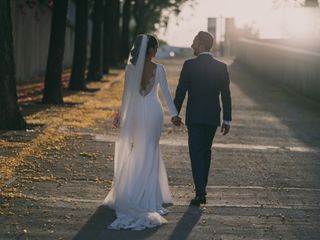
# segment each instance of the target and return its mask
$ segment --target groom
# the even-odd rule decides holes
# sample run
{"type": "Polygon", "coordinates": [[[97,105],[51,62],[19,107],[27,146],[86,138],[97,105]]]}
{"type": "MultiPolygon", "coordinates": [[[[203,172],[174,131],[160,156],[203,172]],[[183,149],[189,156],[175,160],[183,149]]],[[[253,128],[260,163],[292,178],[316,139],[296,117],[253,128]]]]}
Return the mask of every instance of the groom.
{"type": "MultiPolygon", "coordinates": [[[[206,203],[206,190],[211,160],[211,148],[214,136],[219,125],[220,127],[220,105],[219,94],[221,96],[223,111],[223,122],[221,128],[221,132],[225,135],[229,132],[231,119],[231,98],[229,85],[230,81],[226,64],[217,60],[211,55],[210,50],[213,44],[213,37],[209,32],[200,31],[193,40],[192,48],[196,57],[185,61],[180,76],[179,82],[176,91],[174,102],[179,114],[186,94],[188,91],[188,98],[186,110],[186,123],[188,130],[188,142],[193,178],[195,186],[196,194],[195,198],[191,200],[190,204],[198,206],[206,203]]],[[[177,116],[172,118],[172,122],[176,125],[181,125],[181,118],[177,116]]]]}

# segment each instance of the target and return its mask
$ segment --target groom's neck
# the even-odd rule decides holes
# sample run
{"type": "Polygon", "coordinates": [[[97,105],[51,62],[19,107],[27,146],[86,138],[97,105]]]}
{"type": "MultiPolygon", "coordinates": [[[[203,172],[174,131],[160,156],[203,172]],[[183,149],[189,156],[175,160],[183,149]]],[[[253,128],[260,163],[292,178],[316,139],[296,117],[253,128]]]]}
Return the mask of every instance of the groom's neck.
{"type": "Polygon", "coordinates": [[[204,53],[208,53],[208,51],[199,51],[197,56],[198,56],[204,53]]]}
{"type": "Polygon", "coordinates": [[[208,52],[205,48],[201,47],[199,47],[198,55],[202,54],[200,53],[208,52]]]}

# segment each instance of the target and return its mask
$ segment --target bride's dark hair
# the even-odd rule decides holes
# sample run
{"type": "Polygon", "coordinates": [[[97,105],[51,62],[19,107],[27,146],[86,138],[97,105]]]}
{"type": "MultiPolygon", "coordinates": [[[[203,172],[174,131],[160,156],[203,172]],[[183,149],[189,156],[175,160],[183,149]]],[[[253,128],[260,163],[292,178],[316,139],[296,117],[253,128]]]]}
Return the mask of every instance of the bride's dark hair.
{"type": "Polygon", "coordinates": [[[149,50],[149,49],[153,48],[157,48],[159,45],[158,40],[153,35],[147,34],[148,40],[146,52],[147,55],[149,50]]]}
{"type": "MultiPolygon", "coordinates": [[[[143,35],[139,34],[136,38],[132,49],[130,53],[131,57],[130,62],[134,65],[135,65],[138,59],[138,57],[142,41],[142,39],[143,35]]],[[[158,42],[158,41],[153,35],[147,34],[148,41],[147,45],[146,54],[148,54],[149,49],[157,47],[159,45],[158,42]]]]}

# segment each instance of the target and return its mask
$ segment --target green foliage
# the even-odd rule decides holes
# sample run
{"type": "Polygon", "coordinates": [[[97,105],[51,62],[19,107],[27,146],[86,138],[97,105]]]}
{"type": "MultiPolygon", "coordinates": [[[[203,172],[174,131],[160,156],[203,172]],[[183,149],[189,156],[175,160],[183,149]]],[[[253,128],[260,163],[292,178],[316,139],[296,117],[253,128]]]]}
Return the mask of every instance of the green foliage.
{"type": "Polygon", "coordinates": [[[53,0],[15,0],[15,8],[17,8],[19,13],[22,15],[27,15],[29,11],[32,13],[35,20],[35,21],[39,22],[40,20],[40,12],[46,7],[52,8],[53,0]]]}
{"type": "Polygon", "coordinates": [[[182,6],[186,3],[196,1],[194,0],[133,0],[134,6],[133,10],[133,14],[136,24],[135,34],[147,32],[151,32],[155,31],[159,27],[166,27],[168,23],[168,19],[169,15],[173,13],[177,15],[179,14],[182,6]]]}
{"type": "Polygon", "coordinates": [[[25,8],[29,8],[31,9],[40,6],[47,6],[52,7],[53,1],[54,0],[16,0],[16,7],[22,10],[24,10],[25,8]]]}

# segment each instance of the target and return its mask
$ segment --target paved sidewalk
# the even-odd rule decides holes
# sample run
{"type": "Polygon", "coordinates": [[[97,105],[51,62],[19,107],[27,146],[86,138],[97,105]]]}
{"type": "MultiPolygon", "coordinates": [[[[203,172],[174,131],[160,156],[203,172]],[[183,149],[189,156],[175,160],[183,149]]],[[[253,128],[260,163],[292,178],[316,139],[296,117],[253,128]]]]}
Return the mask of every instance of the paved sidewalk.
{"type": "MultiPolygon", "coordinates": [[[[193,196],[192,178],[188,154],[186,129],[174,127],[170,124],[167,108],[161,143],[161,149],[168,173],[170,187],[176,205],[169,207],[170,212],[166,217],[169,223],[159,228],[139,232],[107,230],[107,226],[115,218],[113,210],[99,206],[110,188],[113,171],[113,154],[116,131],[111,129],[110,117],[113,109],[119,105],[122,73],[114,73],[107,82],[97,84],[93,87],[102,87],[101,91],[94,93],[82,93],[68,96],[67,101],[74,102],[84,100],[83,104],[48,109],[29,113],[30,121],[42,123],[41,117],[46,116],[54,119],[27,132],[11,132],[1,133],[0,138],[5,147],[0,149],[0,160],[18,156],[25,156],[23,164],[17,165],[5,187],[1,186],[0,239],[121,239],[168,239],[172,240],[189,239],[205,240],[268,239],[320,239],[320,105],[309,100],[275,86],[255,77],[236,65],[232,65],[229,72],[232,80],[233,120],[230,134],[224,138],[218,131],[215,139],[212,166],[209,177],[208,196],[208,204],[200,208],[189,207],[188,203],[193,196]],[[38,147],[39,151],[30,155],[25,148],[33,149],[33,145],[38,147]],[[59,125],[59,119],[71,124],[59,125]],[[13,146],[7,145],[10,140],[13,146]],[[73,123],[78,118],[78,124],[73,123]],[[43,138],[47,135],[53,137],[43,138]]],[[[177,60],[164,61],[172,93],[175,88],[182,62],[177,60]]]]}

